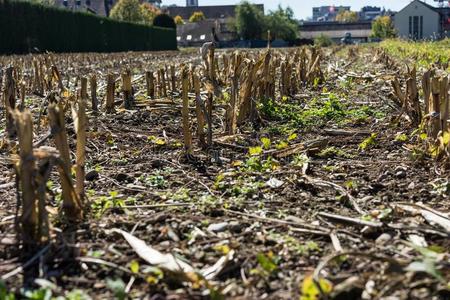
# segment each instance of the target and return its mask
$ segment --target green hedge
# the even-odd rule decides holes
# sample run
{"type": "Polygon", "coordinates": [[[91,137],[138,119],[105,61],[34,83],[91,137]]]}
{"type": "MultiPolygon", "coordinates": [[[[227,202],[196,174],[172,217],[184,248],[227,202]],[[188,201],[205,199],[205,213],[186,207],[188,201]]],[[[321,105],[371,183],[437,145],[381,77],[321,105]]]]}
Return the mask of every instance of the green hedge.
{"type": "Polygon", "coordinates": [[[128,51],[169,50],[177,49],[176,30],[170,29],[116,21],[111,19],[100,17],[87,13],[82,13],[20,1],[0,0],[0,53],[6,54],[34,52],[34,47],[41,51],[64,52],[105,52],[128,51]]]}

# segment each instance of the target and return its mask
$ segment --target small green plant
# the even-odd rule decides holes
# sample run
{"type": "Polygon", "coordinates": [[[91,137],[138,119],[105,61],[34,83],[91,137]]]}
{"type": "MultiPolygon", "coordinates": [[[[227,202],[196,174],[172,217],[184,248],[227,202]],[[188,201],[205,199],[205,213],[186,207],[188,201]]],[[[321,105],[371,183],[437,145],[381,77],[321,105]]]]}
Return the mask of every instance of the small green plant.
{"type": "Polygon", "coordinates": [[[114,158],[116,159],[112,159],[111,162],[113,165],[120,166],[124,166],[128,164],[128,160],[125,158],[118,158],[120,159],[114,158]]]}
{"type": "Polygon", "coordinates": [[[295,252],[296,255],[305,256],[311,255],[311,254],[316,252],[320,252],[321,250],[318,244],[313,241],[302,242],[297,239],[296,238],[286,234],[272,233],[271,232],[270,237],[275,240],[280,241],[291,251],[295,252]]]}
{"type": "Polygon", "coordinates": [[[5,283],[2,281],[0,281],[0,299],[9,300],[14,300],[16,299],[14,293],[8,291],[8,290],[5,283]]]}
{"type": "Polygon", "coordinates": [[[281,141],[276,145],[276,149],[279,150],[285,149],[289,146],[287,142],[283,141],[281,141]]]}
{"type": "Polygon", "coordinates": [[[358,185],[355,180],[350,180],[345,182],[345,187],[349,190],[353,191],[358,189],[358,185]]]}
{"type": "Polygon", "coordinates": [[[268,277],[273,274],[275,274],[278,270],[278,264],[280,260],[280,258],[279,257],[274,255],[272,251],[270,251],[266,253],[259,252],[256,257],[259,267],[251,270],[251,274],[260,275],[264,277],[268,277]]]}
{"type": "Polygon", "coordinates": [[[248,151],[248,155],[251,157],[255,157],[261,155],[263,151],[263,148],[259,146],[255,146],[257,147],[250,147],[248,151]]]}
{"type": "Polygon", "coordinates": [[[316,89],[318,88],[321,81],[321,78],[317,77],[315,77],[313,83],[313,88],[316,89]]]}
{"type": "Polygon", "coordinates": [[[359,149],[362,150],[366,150],[370,148],[376,144],[377,133],[372,133],[370,137],[366,138],[364,141],[359,144],[359,149]]]}
{"type": "Polygon", "coordinates": [[[105,251],[101,250],[89,250],[87,254],[87,256],[94,257],[94,258],[98,258],[102,257],[105,253],[105,251]]]}
{"type": "Polygon", "coordinates": [[[97,217],[101,217],[105,211],[111,208],[117,208],[124,207],[126,202],[122,199],[118,197],[118,192],[116,191],[111,191],[110,193],[109,191],[109,196],[102,196],[97,199],[96,198],[92,204],[92,212],[93,210],[95,216],[97,217]]]}
{"type": "Polygon", "coordinates": [[[266,137],[262,137],[261,139],[261,143],[262,143],[264,149],[266,150],[270,149],[271,145],[271,141],[270,139],[266,137]]]}
{"type": "MultiPolygon", "coordinates": [[[[81,290],[76,289],[66,293],[65,298],[64,300],[92,300],[93,299],[81,290]]],[[[63,299],[56,298],[55,300],[63,300],[63,299]]]]}
{"type": "Polygon", "coordinates": [[[319,283],[318,281],[319,288],[317,285],[314,281],[312,275],[310,275],[306,277],[305,278],[300,286],[301,294],[300,300],[317,300],[321,299],[321,295],[327,295],[331,293],[333,288],[333,284],[324,278],[319,278],[319,283]]]}
{"type": "Polygon", "coordinates": [[[140,265],[138,261],[137,260],[133,260],[129,263],[129,267],[132,273],[135,274],[139,273],[140,267],[140,265]]]}
{"type": "Polygon", "coordinates": [[[108,137],[107,144],[107,145],[111,147],[115,146],[115,141],[111,136],[109,139],[108,137]]]}
{"type": "Polygon", "coordinates": [[[441,282],[445,284],[445,280],[441,273],[438,269],[436,265],[438,260],[439,254],[440,253],[436,252],[429,247],[427,248],[418,246],[412,243],[408,243],[410,247],[414,248],[420,255],[420,259],[413,262],[409,264],[406,268],[406,270],[414,272],[419,272],[426,273],[432,276],[441,282]]]}
{"type": "Polygon", "coordinates": [[[51,289],[49,288],[39,288],[41,289],[31,290],[22,290],[21,293],[24,298],[24,299],[35,300],[51,300],[53,294],[51,289]]]}
{"type": "Polygon", "coordinates": [[[61,205],[62,201],[62,196],[61,189],[56,188],[53,181],[49,180],[46,184],[47,190],[51,191],[55,197],[55,201],[58,206],[61,205]]]}
{"type": "Polygon", "coordinates": [[[396,135],[395,140],[396,142],[400,142],[403,143],[408,141],[408,137],[407,135],[403,133],[400,133],[396,135]]]}
{"type": "Polygon", "coordinates": [[[268,157],[268,158],[264,160],[257,156],[253,156],[248,158],[244,165],[244,167],[240,170],[251,172],[267,172],[275,170],[275,169],[280,165],[271,158],[273,157],[268,157]]]}
{"type": "Polygon", "coordinates": [[[225,178],[225,174],[223,173],[219,173],[216,177],[214,185],[214,187],[216,190],[220,190],[224,188],[225,184],[224,180],[225,178]]]}
{"type": "Polygon", "coordinates": [[[293,133],[289,135],[287,139],[288,143],[289,142],[296,140],[298,136],[296,133],[293,133]]]}
{"type": "Polygon", "coordinates": [[[142,273],[146,275],[146,282],[152,285],[155,285],[159,283],[159,281],[163,279],[164,278],[164,274],[162,270],[156,267],[152,266],[148,266],[142,270],[142,273]]]}
{"type": "Polygon", "coordinates": [[[106,282],[107,287],[112,291],[116,300],[125,300],[127,296],[126,292],[125,291],[125,284],[122,279],[117,279],[113,280],[111,279],[107,279],[106,282]]]}
{"type": "Polygon", "coordinates": [[[336,172],[340,169],[339,168],[338,166],[330,165],[325,165],[327,166],[323,166],[322,169],[327,172],[331,173],[336,172]]]}
{"type": "Polygon", "coordinates": [[[163,194],[163,198],[168,198],[173,200],[176,201],[182,202],[187,201],[191,199],[190,193],[190,189],[183,187],[182,187],[179,189],[174,193],[170,192],[164,195],[163,194]]]}
{"type": "Polygon", "coordinates": [[[346,89],[350,90],[351,89],[352,89],[354,84],[353,79],[353,77],[348,77],[346,78],[344,79],[346,80],[341,80],[339,83],[340,87],[346,89]]]}
{"type": "Polygon", "coordinates": [[[196,203],[202,212],[207,213],[214,210],[219,209],[223,203],[223,201],[219,198],[209,194],[200,197],[196,203]]]}
{"type": "Polygon", "coordinates": [[[433,189],[432,193],[435,194],[442,196],[450,195],[450,181],[443,179],[438,179],[431,183],[433,189]]]}
{"type": "Polygon", "coordinates": [[[139,178],[139,180],[145,184],[146,186],[153,187],[161,189],[166,188],[168,184],[163,175],[161,175],[158,171],[156,174],[149,176],[141,175],[139,178]]]}
{"type": "Polygon", "coordinates": [[[148,136],[147,139],[149,142],[155,145],[161,146],[166,145],[166,140],[161,138],[156,137],[152,135],[153,136],[148,136]]]}
{"type": "Polygon", "coordinates": [[[291,163],[293,165],[297,167],[303,168],[304,166],[310,162],[310,158],[305,154],[299,154],[295,155],[291,163]]]}
{"type": "Polygon", "coordinates": [[[317,156],[321,158],[331,158],[336,157],[350,158],[354,157],[343,150],[337,148],[333,146],[332,147],[328,147],[322,150],[317,156]]]}

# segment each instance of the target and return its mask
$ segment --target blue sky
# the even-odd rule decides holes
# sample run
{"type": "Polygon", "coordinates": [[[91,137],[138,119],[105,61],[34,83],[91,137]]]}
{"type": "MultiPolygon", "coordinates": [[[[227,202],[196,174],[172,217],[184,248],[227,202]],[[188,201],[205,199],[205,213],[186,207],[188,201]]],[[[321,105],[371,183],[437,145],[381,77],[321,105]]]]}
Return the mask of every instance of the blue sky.
{"type": "MultiPolygon", "coordinates": [[[[411,0],[368,0],[364,1],[358,0],[342,0],[344,1],[336,0],[250,0],[250,2],[259,3],[264,3],[266,10],[276,9],[277,5],[281,3],[284,7],[288,5],[294,10],[297,19],[304,19],[312,15],[312,6],[331,5],[344,5],[351,6],[353,10],[358,10],[363,6],[367,5],[384,7],[395,11],[399,10],[408,4],[411,0]]],[[[217,5],[236,4],[240,2],[239,0],[199,0],[199,5],[217,5]]],[[[162,5],[168,5],[175,4],[180,6],[184,6],[186,2],[185,0],[162,0],[162,5]]],[[[431,0],[426,0],[431,4],[435,2],[431,0]]]]}

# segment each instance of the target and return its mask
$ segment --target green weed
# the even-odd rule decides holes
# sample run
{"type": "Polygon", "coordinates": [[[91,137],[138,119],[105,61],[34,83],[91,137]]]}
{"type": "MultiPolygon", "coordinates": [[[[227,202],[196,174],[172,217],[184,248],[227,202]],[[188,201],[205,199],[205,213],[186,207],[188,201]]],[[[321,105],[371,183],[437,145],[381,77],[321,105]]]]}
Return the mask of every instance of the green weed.
{"type": "Polygon", "coordinates": [[[96,217],[98,218],[102,216],[106,210],[113,208],[120,208],[125,206],[125,201],[122,199],[118,197],[118,192],[116,191],[111,191],[110,193],[109,191],[109,196],[102,196],[94,200],[91,206],[93,212],[96,217]]]}

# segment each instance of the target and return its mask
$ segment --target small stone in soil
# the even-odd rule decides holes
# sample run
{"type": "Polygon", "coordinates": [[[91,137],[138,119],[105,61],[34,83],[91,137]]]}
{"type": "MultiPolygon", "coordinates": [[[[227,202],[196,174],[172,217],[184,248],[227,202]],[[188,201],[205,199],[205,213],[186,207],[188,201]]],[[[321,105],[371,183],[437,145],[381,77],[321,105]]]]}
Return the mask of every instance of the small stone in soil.
{"type": "Polygon", "coordinates": [[[216,233],[225,231],[228,227],[229,223],[225,222],[221,222],[223,223],[218,223],[209,225],[207,229],[209,231],[214,232],[216,233]]]}
{"type": "Polygon", "coordinates": [[[380,235],[375,241],[376,244],[379,245],[383,245],[385,244],[392,239],[392,236],[391,235],[387,233],[384,233],[380,235]]]}

